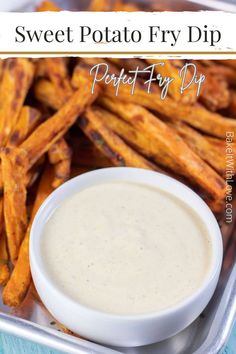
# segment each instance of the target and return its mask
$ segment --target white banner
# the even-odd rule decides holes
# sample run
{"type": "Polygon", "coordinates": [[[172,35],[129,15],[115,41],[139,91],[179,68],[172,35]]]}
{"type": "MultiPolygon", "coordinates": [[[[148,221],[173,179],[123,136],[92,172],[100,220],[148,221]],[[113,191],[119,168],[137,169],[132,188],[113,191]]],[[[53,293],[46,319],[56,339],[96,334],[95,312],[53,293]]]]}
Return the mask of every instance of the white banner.
{"type": "Polygon", "coordinates": [[[61,12],[25,13],[0,13],[0,57],[13,56],[27,56],[68,55],[102,57],[157,57],[208,58],[236,58],[236,14],[231,13],[206,11],[202,12],[181,12],[177,13],[169,12],[154,13],[142,12],[126,13],[116,12],[106,13],[92,12],[61,12]]]}

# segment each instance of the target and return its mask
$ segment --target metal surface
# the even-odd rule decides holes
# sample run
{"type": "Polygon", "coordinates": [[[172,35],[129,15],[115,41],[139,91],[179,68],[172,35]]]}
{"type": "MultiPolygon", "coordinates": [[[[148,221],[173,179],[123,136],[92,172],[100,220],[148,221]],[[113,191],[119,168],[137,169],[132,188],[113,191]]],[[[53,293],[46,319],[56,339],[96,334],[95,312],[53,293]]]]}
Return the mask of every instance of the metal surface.
{"type": "Polygon", "coordinates": [[[225,289],[223,293],[218,295],[220,302],[216,309],[216,313],[208,334],[206,339],[198,349],[194,352],[195,354],[208,353],[210,354],[217,353],[220,351],[226,342],[232,327],[235,318],[236,310],[236,265],[235,262],[232,271],[226,285],[225,289]]]}
{"type": "MultiPolygon", "coordinates": [[[[10,313],[9,309],[0,304],[0,330],[22,337],[64,352],[70,354],[158,354],[218,354],[226,342],[236,316],[236,261],[228,265],[228,271],[222,271],[219,283],[216,291],[212,299],[202,315],[186,329],[180,333],[165,341],[148,346],[136,348],[111,348],[93,343],[58,331],[52,321],[53,320],[49,313],[32,297],[27,299],[23,306],[14,313],[10,313]]],[[[195,9],[198,2],[197,9],[203,9],[206,7],[198,5],[207,1],[193,0],[191,1],[178,1],[178,7],[181,2],[185,9],[191,9],[190,4],[195,3],[193,9],[195,9]]],[[[66,4],[63,8],[76,10],[78,6],[78,0],[58,0],[59,5],[66,4]]],[[[223,1],[214,1],[217,5],[216,9],[229,10],[223,1]]],[[[236,12],[236,6],[231,4],[229,9],[236,12]]],[[[166,4],[174,1],[172,0],[166,0],[166,4]]],[[[208,8],[211,3],[210,0],[207,4],[208,8]]],[[[136,2],[144,2],[144,0],[140,0],[136,2]]],[[[154,4],[156,1],[148,1],[154,4]]]]}

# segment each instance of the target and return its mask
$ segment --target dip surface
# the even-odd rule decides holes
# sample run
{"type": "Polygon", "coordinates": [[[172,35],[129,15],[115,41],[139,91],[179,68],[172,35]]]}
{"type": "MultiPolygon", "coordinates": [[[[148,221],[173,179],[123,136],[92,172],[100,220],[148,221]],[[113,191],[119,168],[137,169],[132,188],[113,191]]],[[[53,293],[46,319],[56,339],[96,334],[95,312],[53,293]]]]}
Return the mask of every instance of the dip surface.
{"type": "Polygon", "coordinates": [[[171,307],[195,292],[202,284],[208,272],[212,257],[212,247],[206,227],[195,212],[186,204],[166,192],[144,184],[138,184],[130,182],[113,182],[97,185],[76,193],[61,204],[49,219],[44,229],[42,240],[42,246],[45,268],[52,282],[65,293],[78,302],[98,310],[122,315],[150,313],[171,307]]]}

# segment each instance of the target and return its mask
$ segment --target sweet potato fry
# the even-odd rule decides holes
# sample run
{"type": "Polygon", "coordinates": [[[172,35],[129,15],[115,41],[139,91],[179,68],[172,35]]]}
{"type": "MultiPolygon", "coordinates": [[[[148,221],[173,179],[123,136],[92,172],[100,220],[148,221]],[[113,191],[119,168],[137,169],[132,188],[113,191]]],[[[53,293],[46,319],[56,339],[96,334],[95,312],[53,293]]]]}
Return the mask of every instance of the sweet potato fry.
{"type": "Polygon", "coordinates": [[[73,91],[70,83],[70,79],[68,74],[68,70],[66,64],[66,58],[44,58],[45,61],[47,69],[49,79],[51,80],[54,86],[58,96],[62,103],[65,103],[70,96],[72,95],[73,91]]]}
{"type": "Polygon", "coordinates": [[[24,139],[28,137],[28,135],[32,133],[32,132],[40,121],[41,116],[40,112],[36,109],[32,107],[28,106],[24,106],[21,111],[19,117],[18,121],[13,130],[8,140],[8,144],[11,145],[18,145],[23,142],[24,139]]]}
{"type": "Polygon", "coordinates": [[[13,271],[9,280],[6,286],[3,291],[3,302],[7,305],[13,307],[19,306],[23,300],[25,296],[30,285],[31,279],[30,267],[29,260],[29,239],[31,226],[36,213],[39,208],[48,195],[53,191],[52,182],[54,177],[54,173],[52,168],[48,167],[44,172],[41,178],[38,189],[29,225],[25,234],[25,236],[20,248],[19,255],[13,271]]]}
{"type": "Polygon", "coordinates": [[[209,143],[213,146],[218,148],[219,153],[221,153],[225,154],[226,144],[225,140],[223,140],[216,138],[208,136],[205,136],[209,143]]]}
{"type": "Polygon", "coordinates": [[[111,9],[111,1],[109,0],[91,0],[90,5],[89,5],[87,10],[90,11],[97,11],[95,12],[104,11],[110,11],[111,9]]]}
{"type": "Polygon", "coordinates": [[[61,161],[65,159],[70,159],[71,157],[71,151],[67,143],[64,138],[60,138],[56,143],[52,145],[48,152],[49,160],[50,163],[52,164],[56,164],[61,161]]]}
{"type": "MultiPolygon", "coordinates": [[[[148,66],[143,60],[135,58],[130,59],[124,58],[108,58],[109,66],[109,67],[111,70],[111,72],[115,72],[113,69],[113,68],[110,63],[120,68],[120,69],[124,68],[127,71],[132,71],[136,69],[138,66],[139,70],[143,70],[148,66]]],[[[145,77],[146,76],[145,73],[141,76],[145,77]]]]}
{"type": "Polygon", "coordinates": [[[55,165],[55,169],[56,175],[52,184],[53,188],[58,188],[60,185],[68,180],[70,176],[70,171],[71,161],[69,160],[63,160],[59,163],[55,165]]]}
{"type": "Polygon", "coordinates": [[[82,80],[82,83],[85,76],[89,81],[90,75],[89,70],[91,67],[92,66],[87,67],[87,64],[82,62],[82,68],[81,65],[81,60],[79,63],[74,69],[71,82],[74,89],[78,89],[80,86],[82,80]],[[83,75],[84,74],[86,75],[83,75]]]}
{"type": "Polygon", "coordinates": [[[2,174],[1,157],[1,149],[0,152],[0,235],[1,235],[4,229],[4,221],[3,204],[3,196],[4,192],[3,191],[3,178],[2,174]]]}
{"type": "Polygon", "coordinates": [[[98,115],[100,120],[123,139],[132,147],[143,155],[152,160],[158,165],[161,165],[168,168],[168,171],[172,170],[176,171],[179,167],[178,163],[170,157],[168,155],[166,152],[155,139],[150,139],[150,136],[144,132],[136,129],[131,125],[128,122],[124,121],[114,114],[99,107],[91,107],[94,113],[98,115]]]}
{"type": "MultiPolygon", "coordinates": [[[[160,59],[162,60],[152,59],[146,59],[146,60],[150,65],[163,63],[165,65],[156,65],[155,67],[155,71],[158,75],[159,72],[163,77],[170,77],[174,79],[170,85],[169,88],[169,93],[170,95],[174,100],[189,104],[195,103],[197,100],[197,92],[195,87],[191,86],[185,91],[184,91],[182,95],[180,89],[182,82],[182,80],[179,72],[181,68],[179,68],[174,65],[176,61],[170,60],[166,60],[160,59]]],[[[186,82],[189,82],[191,77],[189,70],[187,73],[186,82]],[[187,77],[190,76],[189,78],[187,77]]],[[[182,65],[183,67],[183,62],[182,65]]]]}
{"type": "Polygon", "coordinates": [[[31,169],[27,171],[25,178],[25,186],[26,184],[28,191],[29,189],[29,188],[33,186],[33,185],[40,175],[42,171],[42,168],[44,164],[45,160],[45,156],[42,156],[37,162],[37,163],[33,165],[31,169]]]}
{"type": "Polygon", "coordinates": [[[195,130],[188,126],[184,123],[180,122],[176,122],[170,125],[179,132],[178,133],[190,147],[196,153],[204,160],[208,163],[217,171],[224,177],[225,171],[225,158],[223,154],[219,154],[219,150],[210,144],[207,139],[195,130]]]}
{"type": "Polygon", "coordinates": [[[3,188],[4,198],[4,217],[8,247],[10,258],[13,263],[17,260],[20,245],[27,227],[26,195],[25,176],[26,175],[25,168],[25,164],[23,158],[18,155],[16,150],[8,147],[1,153],[2,169],[3,188]]]}
{"type": "Polygon", "coordinates": [[[38,59],[34,62],[35,66],[35,73],[34,78],[35,80],[41,78],[48,78],[48,74],[46,64],[44,58],[40,58],[38,59]]]}
{"type": "Polygon", "coordinates": [[[218,60],[219,63],[223,63],[222,64],[233,68],[236,69],[236,60],[232,60],[226,59],[228,60],[218,60]]]}
{"type": "MultiPolygon", "coordinates": [[[[91,81],[92,81],[92,77],[90,74],[90,69],[96,65],[101,64],[107,64],[109,65],[108,69],[108,73],[109,75],[116,74],[114,75],[119,75],[119,71],[117,67],[114,65],[108,62],[107,60],[99,58],[81,58],[78,65],[75,67],[72,78],[72,86],[76,88],[79,88],[82,81],[83,83],[85,77],[91,81]]],[[[98,77],[99,79],[103,77],[106,72],[106,67],[105,65],[101,65],[99,69],[98,77]]]]}
{"type": "Polygon", "coordinates": [[[100,103],[113,112],[118,114],[125,120],[141,131],[144,132],[157,141],[162,148],[174,160],[178,163],[179,167],[178,173],[192,180],[202,189],[207,192],[210,197],[214,200],[221,200],[224,198],[226,187],[225,181],[198,156],[193,152],[176,132],[144,108],[140,106],[131,104],[126,104],[113,99],[110,99],[102,96],[98,99],[100,103]]]}
{"type": "Polygon", "coordinates": [[[3,209],[3,200],[2,195],[3,197],[3,186],[1,186],[0,193],[0,235],[2,234],[4,227],[3,209]]]}
{"type": "Polygon", "coordinates": [[[154,139],[150,139],[150,136],[139,130],[135,128],[125,121],[124,121],[117,116],[97,106],[97,107],[92,106],[92,108],[99,116],[103,123],[109,127],[123,139],[132,147],[143,155],[157,164],[157,166],[161,166],[165,169],[163,171],[160,167],[160,172],[176,179],[185,184],[187,184],[192,188],[197,189],[190,179],[187,179],[181,175],[178,174],[179,168],[179,164],[170,156],[168,154],[159,143],[159,142],[154,139]]]}
{"type": "MultiPolygon", "coordinates": [[[[5,284],[9,277],[10,273],[9,274],[8,261],[8,256],[7,249],[5,232],[4,227],[3,203],[3,188],[2,173],[1,164],[0,166],[0,285],[5,285],[5,284]],[[2,264],[1,261],[1,257],[2,259],[2,264]]],[[[1,158],[0,161],[1,163],[1,158]]]]}
{"type": "Polygon", "coordinates": [[[96,98],[98,93],[91,94],[91,89],[89,84],[88,86],[88,81],[84,81],[87,83],[84,86],[80,87],[62,107],[61,109],[50,118],[39,126],[20,146],[22,154],[27,156],[28,160],[28,169],[47,151],[56,141],[62,137],[76,120],[80,114],[84,111],[87,106],[93,102],[96,98]]]}
{"type": "MultiPolygon", "coordinates": [[[[236,135],[236,120],[231,118],[225,117],[215,112],[211,112],[202,106],[200,105],[190,105],[175,101],[171,98],[167,97],[163,100],[161,99],[159,90],[155,87],[152,93],[149,93],[140,86],[137,85],[132,96],[130,87],[121,84],[119,88],[118,97],[121,100],[125,102],[140,104],[149,109],[163,115],[172,121],[181,120],[186,122],[190,125],[210,135],[225,139],[225,131],[233,131],[236,135]]],[[[76,68],[73,74],[72,81],[74,87],[78,87],[81,81],[86,74],[86,68],[81,74],[81,70],[76,68]]],[[[114,86],[106,85],[101,80],[100,84],[103,88],[106,95],[112,98],[116,97],[114,86]]],[[[89,72],[87,68],[87,77],[90,77],[89,72]]]]}
{"type": "Polygon", "coordinates": [[[231,87],[235,87],[236,85],[236,70],[233,68],[229,66],[220,65],[218,62],[210,61],[201,61],[200,60],[201,64],[205,64],[205,65],[207,68],[208,72],[210,75],[214,75],[216,77],[220,77],[227,81],[229,86],[231,87]]]}
{"type": "MultiPolygon", "coordinates": [[[[161,12],[165,11],[180,11],[177,6],[177,9],[175,9],[176,5],[175,7],[176,1],[174,4],[173,2],[166,4],[166,2],[161,3],[151,2],[148,7],[149,9],[149,11],[161,12]]],[[[185,8],[186,8],[188,4],[186,2],[185,8]]],[[[181,11],[183,10],[182,8],[181,11]]]]}
{"type": "Polygon", "coordinates": [[[62,9],[56,5],[53,1],[45,0],[36,8],[36,11],[40,12],[47,11],[59,11],[62,9]]]}
{"type": "Polygon", "coordinates": [[[205,80],[201,88],[200,93],[200,101],[208,108],[213,111],[216,111],[228,107],[230,97],[228,88],[228,84],[225,78],[221,76],[212,75],[209,70],[205,67],[198,61],[193,61],[193,64],[195,64],[198,71],[205,75],[205,80]]]}
{"type": "MultiPolygon", "coordinates": [[[[40,118],[40,112],[33,108],[28,106],[24,106],[21,111],[18,121],[16,125],[13,129],[12,134],[9,139],[9,143],[8,144],[12,146],[15,145],[17,146],[21,141],[25,139],[29,133],[31,133],[37,124],[40,118]]],[[[35,181],[38,175],[38,171],[34,170],[30,171],[25,175],[24,179],[25,186],[30,185],[35,181]]],[[[3,224],[3,212],[1,206],[3,203],[2,197],[0,197],[0,234],[1,232],[1,227],[3,224]]],[[[1,169],[0,165],[0,188],[2,194],[3,192],[3,187],[1,169]]],[[[8,228],[8,232],[10,232],[9,230],[8,228]]]]}
{"type": "Polygon", "coordinates": [[[57,91],[55,87],[49,80],[45,79],[41,79],[36,82],[36,83],[34,87],[34,92],[36,99],[45,105],[55,110],[57,110],[61,107],[62,103],[61,98],[57,95],[57,91]]]}
{"type": "MultiPolygon", "coordinates": [[[[81,58],[78,65],[75,67],[73,72],[72,79],[71,83],[72,83],[73,88],[78,89],[80,86],[85,84],[85,81],[90,82],[91,91],[92,89],[93,75],[90,75],[90,69],[95,65],[103,63],[107,64],[109,63],[105,60],[97,58],[81,58]]],[[[116,74],[114,75],[119,75],[119,71],[117,67],[113,64],[109,64],[108,73],[109,75],[116,74]]],[[[98,73],[98,77],[99,79],[103,77],[106,72],[107,74],[106,67],[107,66],[101,66],[98,73]]]]}
{"type": "Polygon", "coordinates": [[[78,134],[76,134],[71,137],[70,136],[70,141],[72,148],[73,153],[72,158],[72,166],[80,167],[90,169],[94,169],[103,167],[107,167],[111,166],[111,163],[109,159],[100,152],[88,138],[81,134],[81,137],[78,137],[78,134]]]}
{"type": "MultiPolygon", "coordinates": [[[[222,140],[210,137],[206,137],[209,143],[211,144],[212,148],[216,150],[222,157],[226,158],[226,154],[230,153],[227,151],[227,147],[226,140],[222,140]]],[[[233,157],[233,161],[235,161],[236,155],[235,143],[234,140],[231,144],[232,149],[231,153],[233,157]]],[[[226,159],[225,160],[225,169],[227,168],[227,164],[226,159]]]]}
{"type": "Polygon", "coordinates": [[[112,7],[112,11],[122,11],[129,12],[140,11],[140,8],[134,4],[125,3],[122,1],[118,0],[116,1],[115,1],[112,7]]]}
{"type": "Polygon", "coordinates": [[[148,169],[157,170],[156,166],[144,158],[133,150],[127,145],[114,133],[108,127],[104,125],[96,114],[92,110],[88,108],[84,114],[78,119],[78,123],[80,127],[89,138],[96,146],[96,147],[110,159],[115,166],[125,166],[138,167],[148,169]]]}
{"type": "Polygon", "coordinates": [[[3,77],[1,82],[0,89],[0,146],[4,146],[6,144],[8,136],[10,135],[17,122],[23,103],[33,78],[34,68],[33,64],[27,59],[21,58],[16,58],[12,59],[8,59],[4,67],[3,77]]]}
{"type": "Polygon", "coordinates": [[[232,117],[236,118],[236,91],[231,90],[230,93],[230,100],[228,110],[230,114],[232,117]]]}
{"type": "Polygon", "coordinates": [[[71,149],[63,138],[61,139],[60,139],[49,149],[48,154],[50,163],[54,165],[54,170],[55,176],[51,186],[54,188],[56,188],[66,181],[69,177],[70,175],[71,159],[71,149]]]}
{"type": "Polygon", "coordinates": [[[4,61],[3,59],[0,59],[0,81],[1,81],[3,73],[4,61]]]}
{"type": "Polygon", "coordinates": [[[6,237],[4,233],[4,231],[0,236],[0,285],[5,285],[7,282],[10,276],[10,272],[8,264],[8,255],[7,250],[6,237]]]}
{"type": "MultiPolygon", "coordinates": [[[[40,113],[36,109],[26,106],[24,106],[21,111],[18,121],[16,125],[13,129],[12,134],[9,139],[9,144],[13,146],[14,145],[18,145],[34,128],[37,124],[40,118],[40,113]]],[[[24,175],[23,180],[25,178],[24,182],[26,186],[32,184],[38,176],[37,171],[33,170],[24,175]]],[[[3,203],[2,196],[0,196],[0,234],[1,234],[3,223],[3,212],[2,207],[3,203]]],[[[0,189],[2,195],[3,193],[3,185],[2,181],[1,164],[0,167],[0,189]]],[[[8,233],[10,239],[12,239],[11,232],[8,227],[7,233],[8,233]]],[[[10,221],[8,217],[7,220],[9,220],[8,225],[14,221],[10,221]]],[[[3,272],[5,273],[5,267],[3,267],[3,272]]],[[[8,202],[9,200],[8,196],[7,198],[8,202]]],[[[8,204],[7,200],[6,202],[7,206],[8,204]]],[[[6,212],[8,216],[10,214],[6,212]]],[[[17,224],[17,221],[14,222],[17,224]]],[[[11,172],[14,173],[14,171],[11,172]]],[[[0,276],[1,279],[1,274],[0,276]]],[[[0,272],[1,273],[1,269],[0,272]]]]}
{"type": "MultiPolygon", "coordinates": [[[[118,98],[125,102],[140,104],[145,107],[165,116],[174,121],[177,120],[181,120],[186,122],[190,125],[210,135],[221,138],[225,138],[225,132],[230,131],[236,133],[236,120],[231,118],[227,118],[217,113],[211,112],[199,105],[190,105],[178,103],[166,96],[165,100],[161,100],[160,96],[155,92],[148,94],[145,90],[138,88],[135,89],[134,95],[130,95],[130,88],[125,86],[120,86],[118,98]]],[[[114,88],[107,85],[104,86],[106,95],[114,99],[115,95],[114,88]]],[[[75,77],[73,82],[76,82],[75,77]]]]}

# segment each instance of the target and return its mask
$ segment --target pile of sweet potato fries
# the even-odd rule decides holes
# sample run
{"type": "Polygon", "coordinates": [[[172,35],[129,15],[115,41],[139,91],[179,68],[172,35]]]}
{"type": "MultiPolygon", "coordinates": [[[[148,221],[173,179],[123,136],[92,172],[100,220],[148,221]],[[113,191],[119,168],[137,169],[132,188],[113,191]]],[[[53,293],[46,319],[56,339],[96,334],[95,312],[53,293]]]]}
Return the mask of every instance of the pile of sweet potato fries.
{"type": "MultiPolygon", "coordinates": [[[[26,295],[31,283],[29,260],[29,237],[32,221],[40,205],[50,193],[68,179],[86,171],[109,166],[131,166],[160,171],[184,182],[199,193],[218,216],[224,214],[225,196],[227,185],[225,179],[225,140],[226,132],[236,132],[236,61],[223,61],[203,60],[194,62],[198,68],[206,77],[199,98],[191,90],[180,96],[178,88],[178,71],[185,61],[177,60],[165,61],[165,66],[160,69],[162,75],[176,77],[176,82],[163,101],[160,97],[157,86],[149,95],[143,88],[142,82],[136,87],[134,96],[130,94],[130,89],[123,85],[116,96],[112,87],[108,85],[97,86],[95,92],[91,93],[92,82],[89,70],[93,65],[103,62],[109,63],[110,71],[115,72],[123,68],[129,70],[137,66],[142,67],[159,61],[134,59],[45,58],[40,59],[12,58],[0,61],[0,266],[0,284],[4,286],[2,295],[4,304],[15,308],[21,304],[26,295]]],[[[96,11],[109,10],[107,1],[91,1],[89,9],[96,11]]],[[[137,11],[136,6],[123,4],[120,0],[113,3],[113,10],[137,11]]],[[[51,2],[46,1],[40,6],[39,11],[51,10],[56,11],[61,10],[51,2]]]]}

